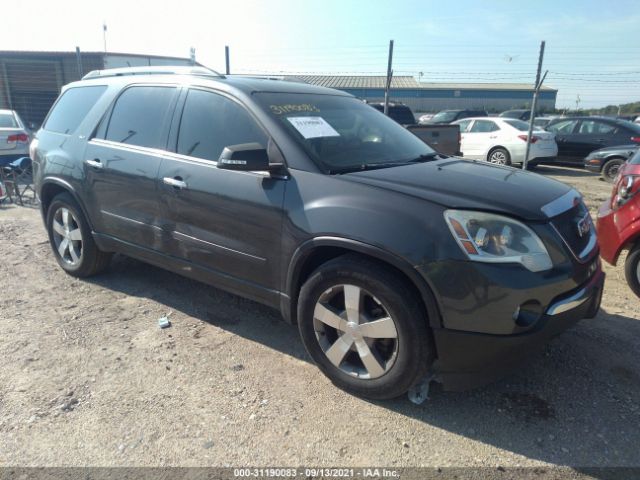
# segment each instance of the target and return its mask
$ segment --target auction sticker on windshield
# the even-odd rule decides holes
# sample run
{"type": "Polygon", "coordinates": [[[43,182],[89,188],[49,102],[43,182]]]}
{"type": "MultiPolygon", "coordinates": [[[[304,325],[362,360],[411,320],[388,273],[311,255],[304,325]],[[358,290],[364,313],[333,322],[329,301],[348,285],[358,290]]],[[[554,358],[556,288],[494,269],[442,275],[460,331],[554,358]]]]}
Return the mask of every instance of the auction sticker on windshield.
{"type": "Polygon", "coordinates": [[[330,137],[341,136],[335,129],[321,117],[316,117],[305,116],[303,117],[288,117],[287,119],[298,131],[306,139],[325,137],[330,137]]]}

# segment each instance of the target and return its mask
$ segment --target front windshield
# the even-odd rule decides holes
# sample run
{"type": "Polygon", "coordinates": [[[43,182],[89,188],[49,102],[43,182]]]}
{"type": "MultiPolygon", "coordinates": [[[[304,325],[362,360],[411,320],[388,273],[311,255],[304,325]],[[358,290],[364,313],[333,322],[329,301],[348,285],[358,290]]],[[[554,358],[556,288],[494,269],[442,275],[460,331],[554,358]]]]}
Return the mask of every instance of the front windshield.
{"type": "Polygon", "coordinates": [[[455,120],[456,115],[457,111],[443,111],[438,113],[431,118],[431,122],[445,122],[447,123],[452,121],[455,120]]]}
{"type": "Polygon", "coordinates": [[[329,173],[337,173],[352,170],[365,169],[369,167],[392,166],[412,161],[436,153],[430,147],[409,131],[374,108],[353,97],[330,95],[283,93],[259,93],[255,95],[258,102],[271,117],[275,118],[321,168],[329,173]]]}

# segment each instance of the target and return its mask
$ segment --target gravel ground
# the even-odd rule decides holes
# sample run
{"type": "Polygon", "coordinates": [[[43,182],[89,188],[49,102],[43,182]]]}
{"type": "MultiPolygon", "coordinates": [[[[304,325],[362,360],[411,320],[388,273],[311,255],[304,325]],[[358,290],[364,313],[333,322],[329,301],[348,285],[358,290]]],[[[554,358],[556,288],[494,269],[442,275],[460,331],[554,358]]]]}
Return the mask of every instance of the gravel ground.
{"type": "MultiPolygon", "coordinates": [[[[482,389],[464,393],[446,393],[434,387],[429,401],[417,407],[404,398],[386,402],[369,402],[339,391],[311,364],[299,340],[296,328],[283,323],[275,311],[128,258],[117,256],[107,273],[88,280],[77,280],[63,273],[53,259],[37,209],[0,205],[0,234],[3,255],[0,270],[0,466],[219,466],[223,465],[404,466],[640,466],[640,304],[625,284],[622,268],[606,266],[607,280],[601,312],[595,319],[585,320],[550,343],[544,352],[532,358],[517,374],[482,389]],[[170,312],[171,328],[159,330],[157,319],[170,312]]],[[[585,196],[593,214],[612,188],[588,172],[542,167],[541,172],[576,186],[585,196]]]]}

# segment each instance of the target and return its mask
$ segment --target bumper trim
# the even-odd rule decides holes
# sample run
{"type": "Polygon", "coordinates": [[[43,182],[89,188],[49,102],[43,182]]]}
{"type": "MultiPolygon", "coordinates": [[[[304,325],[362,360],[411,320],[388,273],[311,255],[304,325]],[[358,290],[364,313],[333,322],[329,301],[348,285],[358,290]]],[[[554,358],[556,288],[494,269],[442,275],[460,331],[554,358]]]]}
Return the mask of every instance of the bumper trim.
{"type": "Polygon", "coordinates": [[[590,297],[590,291],[586,288],[584,288],[579,291],[570,297],[563,300],[557,302],[550,306],[546,313],[546,314],[551,316],[560,314],[570,310],[579,306],[586,302],[590,297]]]}

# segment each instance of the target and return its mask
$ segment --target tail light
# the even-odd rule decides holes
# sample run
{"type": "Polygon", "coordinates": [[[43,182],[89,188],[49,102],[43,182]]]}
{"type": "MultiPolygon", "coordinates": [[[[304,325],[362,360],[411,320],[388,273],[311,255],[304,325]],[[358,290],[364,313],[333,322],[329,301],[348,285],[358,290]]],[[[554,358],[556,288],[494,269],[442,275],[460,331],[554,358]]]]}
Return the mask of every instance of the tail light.
{"type": "Polygon", "coordinates": [[[629,139],[633,142],[636,143],[640,143],[640,136],[633,136],[629,139]]]}
{"type": "MultiPolygon", "coordinates": [[[[539,139],[540,138],[534,135],[531,138],[531,142],[529,143],[533,144],[536,143],[539,139]]],[[[527,140],[528,135],[518,135],[518,138],[524,141],[525,143],[527,140]]]]}
{"type": "Polygon", "coordinates": [[[18,133],[20,134],[15,134],[7,136],[7,143],[26,143],[30,140],[29,139],[28,135],[25,133],[18,133]]]}
{"type": "Polygon", "coordinates": [[[632,175],[624,175],[616,184],[612,198],[611,208],[614,210],[620,207],[629,201],[640,189],[640,176],[632,175]]]}

